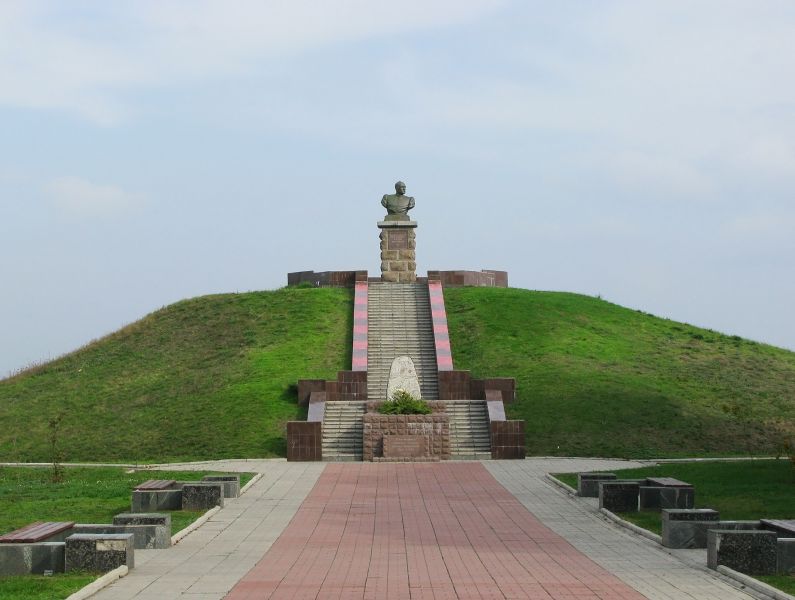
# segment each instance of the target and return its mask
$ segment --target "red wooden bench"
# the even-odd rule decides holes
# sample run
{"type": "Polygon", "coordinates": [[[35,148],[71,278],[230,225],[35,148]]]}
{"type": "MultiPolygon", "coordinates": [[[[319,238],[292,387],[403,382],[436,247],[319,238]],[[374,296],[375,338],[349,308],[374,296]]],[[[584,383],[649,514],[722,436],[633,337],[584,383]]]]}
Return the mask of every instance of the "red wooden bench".
{"type": "Polygon", "coordinates": [[[164,490],[172,488],[176,482],[175,480],[161,480],[151,479],[153,480],[148,480],[136,486],[135,490],[145,491],[164,490]]]}
{"type": "Polygon", "coordinates": [[[62,532],[74,527],[75,522],[34,522],[22,528],[0,536],[0,543],[34,543],[42,541],[62,532]]]}

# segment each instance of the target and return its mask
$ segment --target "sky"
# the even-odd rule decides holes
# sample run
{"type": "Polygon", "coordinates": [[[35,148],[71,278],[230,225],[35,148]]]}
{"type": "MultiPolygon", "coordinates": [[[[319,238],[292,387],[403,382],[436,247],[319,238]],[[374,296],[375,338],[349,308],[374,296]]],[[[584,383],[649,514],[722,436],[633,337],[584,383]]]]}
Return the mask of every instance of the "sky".
{"type": "Polygon", "coordinates": [[[207,294],[279,288],[290,271],[366,269],[378,276],[380,199],[401,178],[416,201],[418,274],[433,269],[508,270],[511,287],[579,292],[679,321],[795,350],[795,4],[790,0],[423,0],[225,1],[193,0],[80,1],[3,0],[0,4],[0,376],[61,355],[177,300],[207,294]]]}

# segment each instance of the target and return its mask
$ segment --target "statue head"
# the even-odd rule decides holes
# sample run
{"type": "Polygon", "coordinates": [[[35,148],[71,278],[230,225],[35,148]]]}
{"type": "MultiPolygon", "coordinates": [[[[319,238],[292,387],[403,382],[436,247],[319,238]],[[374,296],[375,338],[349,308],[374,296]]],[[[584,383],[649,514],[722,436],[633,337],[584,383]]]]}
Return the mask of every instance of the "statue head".
{"type": "Polygon", "coordinates": [[[395,183],[395,189],[397,194],[400,195],[404,195],[406,190],[406,185],[403,181],[399,181],[395,183]]]}

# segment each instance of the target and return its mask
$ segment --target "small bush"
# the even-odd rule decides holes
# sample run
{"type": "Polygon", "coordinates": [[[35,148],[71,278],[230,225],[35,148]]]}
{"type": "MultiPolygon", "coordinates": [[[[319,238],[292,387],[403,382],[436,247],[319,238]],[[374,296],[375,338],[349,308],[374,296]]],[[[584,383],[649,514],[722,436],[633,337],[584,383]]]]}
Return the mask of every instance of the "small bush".
{"type": "Polygon", "coordinates": [[[416,398],[404,390],[398,390],[393,395],[391,400],[384,403],[379,407],[379,412],[383,414],[429,414],[432,412],[430,407],[426,401],[416,398]]]}

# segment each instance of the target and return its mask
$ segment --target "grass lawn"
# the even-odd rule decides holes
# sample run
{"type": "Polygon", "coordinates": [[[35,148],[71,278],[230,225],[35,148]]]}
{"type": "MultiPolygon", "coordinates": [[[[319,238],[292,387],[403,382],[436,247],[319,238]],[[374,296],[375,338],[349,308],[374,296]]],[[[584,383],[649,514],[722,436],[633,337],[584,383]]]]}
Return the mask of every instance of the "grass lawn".
{"type": "Polygon", "coordinates": [[[76,574],[72,573],[66,574],[61,573],[46,577],[37,575],[26,576],[0,577],[0,598],[7,600],[58,600],[63,599],[87,585],[97,578],[98,574],[84,573],[76,574]]]}
{"type": "Polygon", "coordinates": [[[517,379],[517,400],[506,408],[508,418],[525,419],[527,455],[594,456],[637,458],[744,455],[778,455],[786,443],[795,444],[795,353],[625,308],[597,298],[569,293],[490,288],[448,288],[444,290],[455,368],[471,370],[474,377],[508,376],[517,379]]]}
{"type": "MultiPolygon", "coordinates": [[[[125,473],[125,469],[109,467],[66,467],[63,483],[51,483],[52,470],[47,468],[0,467],[0,533],[11,531],[35,521],[74,521],[80,523],[110,523],[114,515],[130,510],[131,492],[136,485],[149,479],[199,480],[212,472],[188,471],[183,472],[167,471],[125,473]]],[[[172,533],[178,532],[201,515],[203,511],[172,511],[172,533]]],[[[241,487],[252,478],[253,474],[241,474],[241,487]]]]}
{"type": "MultiPolygon", "coordinates": [[[[695,485],[696,508],[711,508],[719,511],[722,520],[753,520],[764,518],[795,519],[795,469],[790,461],[782,459],[750,461],[681,463],[615,471],[619,478],[639,478],[655,476],[670,476],[695,485]]],[[[621,513],[621,517],[642,527],[659,534],[661,530],[660,512],[656,511],[643,511],[635,513],[621,513]]],[[[555,474],[557,478],[576,489],[577,482],[576,474],[555,474]]]]}
{"type": "Polygon", "coordinates": [[[778,575],[780,576],[758,576],[755,578],[767,584],[777,588],[787,593],[795,595],[795,576],[778,575]]]}
{"type": "Polygon", "coordinates": [[[62,415],[59,444],[64,461],[157,462],[246,457],[278,457],[286,454],[285,422],[306,419],[306,410],[297,406],[296,385],[299,378],[336,378],[336,371],[350,368],[352,321],[352,290],[343,289],[289,289],[264,292],[216,295],[186,300],[163,308],[130,325],[67,356],[0,381],[0,460],[10,462],[51,462],[49,419],[62,415]]]}
{"type": "MultiPolygon", "coordinates": [[[[130,510],[131,490],[138,484],[149,479],[199,480],[202,476],[216,473],[195,471],[179,472],[147,471],[127,473],[122,468],[98,467],[67,467],[63,483],[51,483],[52,469],[41,468],[0,467],[0,534],[12,531],[35,521],[74,521],[80,523],[111,523],[114,515],[130,510]]],[[[96,578],[96,574],[61,574],[51,577],[33,576],[0,578],[0,598],[11,600],[64,598],[96,578]]],[[[201,516],[204,511],[170,511],[172,518],[172,533],[176,533],[201,516]]],[[[241,486],[248,482],[254,475],[241,473],[241,486]]]]}

